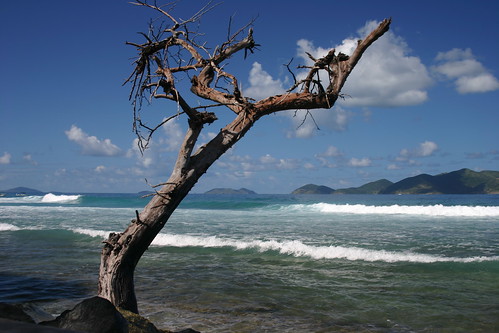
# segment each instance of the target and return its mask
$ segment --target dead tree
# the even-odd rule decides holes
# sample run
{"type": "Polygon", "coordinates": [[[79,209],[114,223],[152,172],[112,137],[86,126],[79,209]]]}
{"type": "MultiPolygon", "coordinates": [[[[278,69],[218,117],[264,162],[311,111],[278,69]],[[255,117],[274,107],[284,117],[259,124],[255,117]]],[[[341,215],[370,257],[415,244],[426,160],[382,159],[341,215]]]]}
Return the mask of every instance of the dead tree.
{"type": "Polygon", "coordinates": [[[317,59],[309,55],[315,64],[306,68],[307,74],[300,80],[293,74],[294,83],[286,93],[262,99],[257,101],[243,95],[236,77],[224,69],[224,62],[238,52],[252,53],[258,45],[254,40],[251,24],[228,36],[224,43],[211,50],[198,42],[200,35],[189,29],[211,7],[205,7],[188,20],[178,20],[162,7],[137,0],[136,5],[149,7],[157,12],[165,20],[159,30],[151,28],[148,34],[142,34],[145,39],[144,43],[127,43],[137,47],[138,55],[133,72],[127,81],[131,84],[131,96],[134,106],[135,129],[140,139],[141,150],[146,148],[152,134],[164,123],[178,117],[186,118],[188,126],[183,142],[179,148],[177,160],[169,179],[161,185],[145,208],[134,218],[124,232],[110,234],[102,249],[99,277],[99,295],[111,301],[114,305],[139,313],[134,288],[134,270],[139,260],[181,202],[208,168],[230,148],[243,137],[256,121],[265,116],[279,111],[305,109],[332,108],[335,103],[346,80],[366,49],[389,29],[390,19],[385,20],[363,40],[359,40],[357,47],[350,56],[332,50],[324,57],[317,59]],[[169,100],[178,106],[172,114],[165,116],[165,120],[154,128],[142,123],[140,116],[140,105],[143,98],[169,100]],[[233,119],[225,125],[210,142],[194,149],[204,125],[217,121],[217,113],[206,110],[233,112],[233,119]],[[184,82],[186,77],[190,78],[190,93],[209,102],[206,106],[196,107],[190,106],[184,94],[189,93],[178,89],[181,74],[184,82]]]}

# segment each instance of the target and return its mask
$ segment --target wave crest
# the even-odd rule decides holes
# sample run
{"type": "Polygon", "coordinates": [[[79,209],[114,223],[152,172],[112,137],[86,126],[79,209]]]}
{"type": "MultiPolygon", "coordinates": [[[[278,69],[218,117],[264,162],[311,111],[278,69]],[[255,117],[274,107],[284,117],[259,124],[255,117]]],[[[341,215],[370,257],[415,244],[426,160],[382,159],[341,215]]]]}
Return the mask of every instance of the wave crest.
{"type": "Polygon", "coordinates": [[[93,237],[99,237],[104,238],[104,239],[108,237],[111,232],[110,231],[96,230],[80,228],[78,228],[71,231],[73,231],[73,232],[86,235],[93,237]]]}
{"type": "Polygon", "coordinates": [[[41,200],[42,203],[54,203],[67,202],[74,201],[78,200],[81,196],[82,195],[55,195],[51,193],[47,193],[49,194],[44,195],[42,199],[41,200]]]}
{"type": "Polygon", "coordinates": [[[398,262],[430,263],[441,262],[459,262],[466,263],[471,262],[494,261],[499,260],[499,256],[494,256],[490,257],[480,256],[463,258],[457,257],[447,257],[409,252],[398,252],[382,250],[376,250],[354,247],[332,246],[320,246],[308,245],[296,240],[292,241],[258,240],[248,241],[228,239],[224,239],[214,236],[204,237],[198,236],[167,234],[159,234],[151,245],[161,246],[184,247],[203,247],[208,248],[231,247],[237,250],[254,249],[261,252],[272,251],[276,251],[282,254],[298,257],[309,257],[315,259],[344,259],[352,261],[360,260],[369,262],[378,261],[391,263],[398,262]]]}
{"type": "Polygon", "coordinates": [[[464,206],[460,205],[452,206],[445,206],[440,204],[427,206],[415,205],[414,206],[402,205],[377,206],[358,204],[339,204],[318,203],[309,205],[299,204],[289,206],[287,209],[301,211],[305,210],[325,213],[348,214],[379,215],[421,215],[430,216],[453,217],[492,217],[499,216],[499,207],[495,206],[464,206]]]}
{"type": "Polygon", "coordinates": [[[0,231],[15,231],[20,230],[20,228],[14,225],[6,223],[0,223],[0,231]]]}

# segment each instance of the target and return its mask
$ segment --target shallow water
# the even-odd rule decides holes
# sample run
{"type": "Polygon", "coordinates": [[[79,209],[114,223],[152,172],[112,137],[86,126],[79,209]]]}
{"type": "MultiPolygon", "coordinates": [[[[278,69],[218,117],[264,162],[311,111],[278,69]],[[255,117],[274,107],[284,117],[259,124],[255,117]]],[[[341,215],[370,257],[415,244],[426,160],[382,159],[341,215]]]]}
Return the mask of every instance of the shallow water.
{"type": "MultiPolygon", "coordinates": [[[[330,195],[308,196],[274,195],[224,196],[192,195],[185,200],[139,263],[136,274],[136,286],[141,312],[161,327],[176,329],[192,327],[203,332],[303,331],[312,332],[491,332],[499,330],[499,195],[452,196],[330,195]]],[[[82,298],[95,294],[101,243],[109,232],[121,231],[147,201],[132,195],[87,195],[0,198],[0,301],[15,302],[33,301],[54,315],[73,305],[82,298]]]]}

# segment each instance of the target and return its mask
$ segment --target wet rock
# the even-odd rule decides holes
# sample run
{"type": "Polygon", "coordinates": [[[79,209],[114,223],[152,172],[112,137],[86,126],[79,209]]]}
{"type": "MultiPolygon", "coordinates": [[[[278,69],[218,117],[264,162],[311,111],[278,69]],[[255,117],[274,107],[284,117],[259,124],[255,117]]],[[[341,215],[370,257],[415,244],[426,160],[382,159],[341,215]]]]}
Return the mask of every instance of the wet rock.
{"type": "Polygon", "coordinates": [[[2,318],[17,321],[31,323],[35,323],[35,322],[32,317],[25,312],[21,305],[12,304],[6,303],[0,303],[0,318],[2,318]]]}
{"type": "Polygon", "coordinates": [[[51,326],[71,330],[96,333],[128,333],[128,325],[127,321],[119,311],[107,300],[97,296],[85,300],[77,305],[71,310],[65,311],[54,320],[40,323],[42,325],[51,326]]]}

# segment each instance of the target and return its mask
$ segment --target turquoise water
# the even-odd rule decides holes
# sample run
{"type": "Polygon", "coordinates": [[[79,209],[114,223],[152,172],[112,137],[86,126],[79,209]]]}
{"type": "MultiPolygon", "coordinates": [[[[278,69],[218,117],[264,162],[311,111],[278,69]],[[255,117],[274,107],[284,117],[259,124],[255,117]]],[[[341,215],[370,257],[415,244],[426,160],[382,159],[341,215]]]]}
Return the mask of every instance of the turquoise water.
{"type": "MultiPolygon", "coordinates": [[[[227,196],[191,195],[185,200],[139,263],[136,274],[136,286],[140,312],[161,327],[176,329],[189,327],[206,332],[491,332],[499,331],[499,195],[374,196],[352,195],[330,195],[308,196],[275,195],[227,196]]],[[[57,314],[96,292],[100,250],[104,238],[110,232],[121,232],[148,200],[127,194],[85,194],[0,198],[0,302],[32,302],[49,312],[57,314]]]]}

